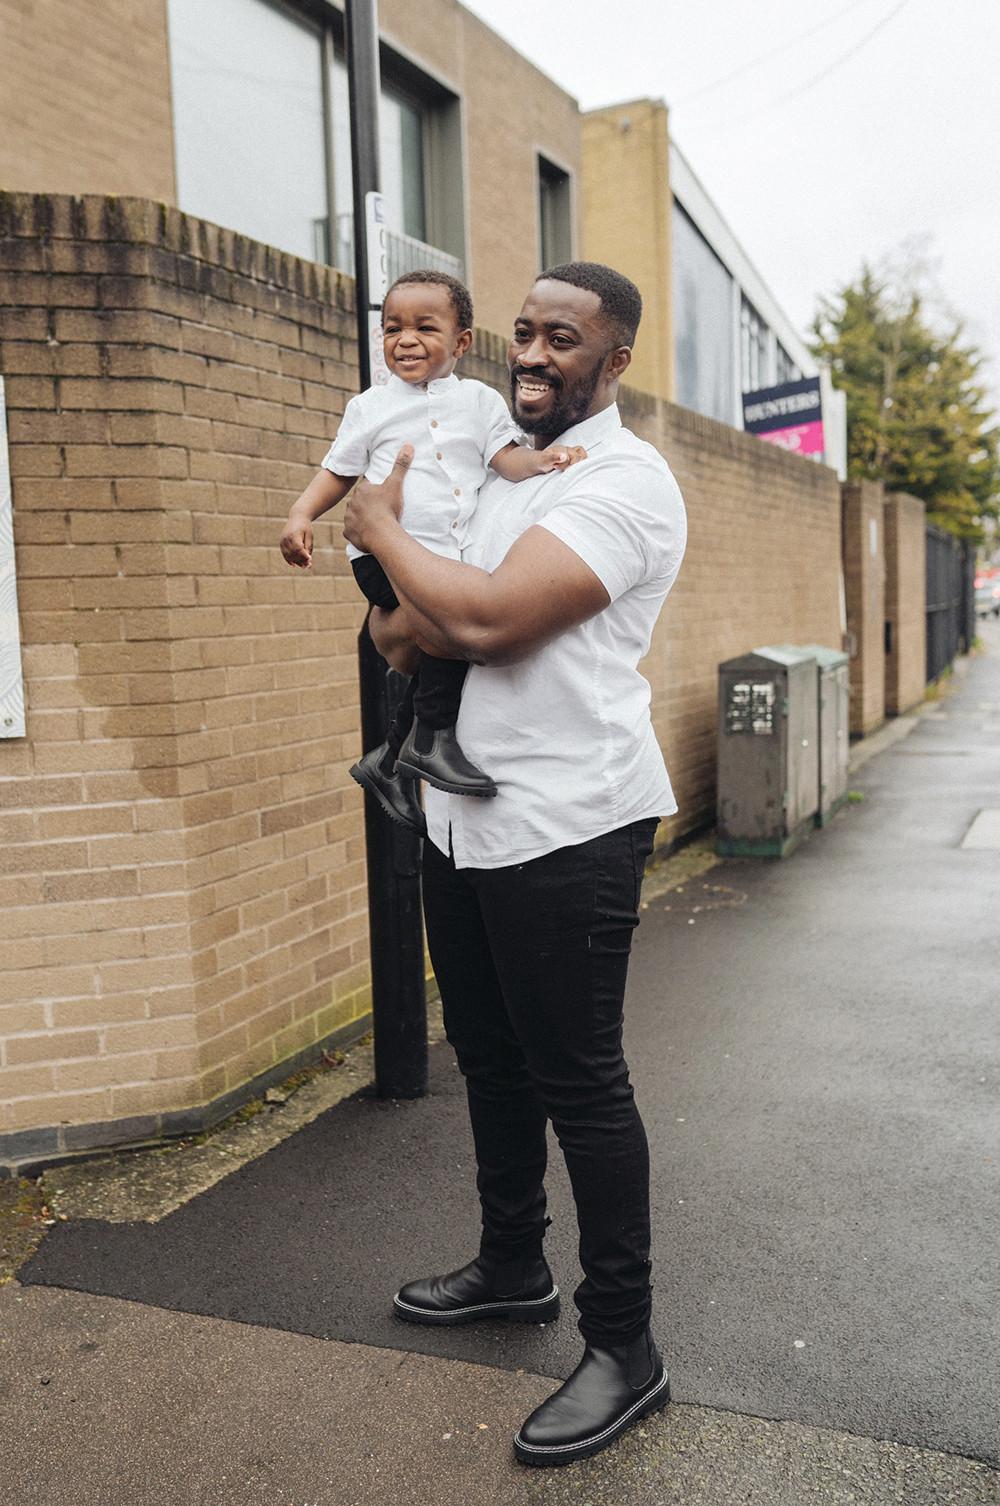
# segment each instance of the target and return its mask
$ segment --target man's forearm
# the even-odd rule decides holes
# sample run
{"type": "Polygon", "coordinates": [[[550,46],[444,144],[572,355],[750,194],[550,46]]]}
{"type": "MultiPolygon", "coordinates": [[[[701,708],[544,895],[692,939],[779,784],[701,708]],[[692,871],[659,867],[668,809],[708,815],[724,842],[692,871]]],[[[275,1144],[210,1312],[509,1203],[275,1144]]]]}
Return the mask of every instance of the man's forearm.
{"type": "Polygon", "coordinates": [[[482,569],[436,555],[411,538],[393,518],[381,521],[369,542],[370,550],[379,560],[401,601],[405,603],[423,647],[439,656],[481,662],[498,604],[491,576],[482,569]]]}

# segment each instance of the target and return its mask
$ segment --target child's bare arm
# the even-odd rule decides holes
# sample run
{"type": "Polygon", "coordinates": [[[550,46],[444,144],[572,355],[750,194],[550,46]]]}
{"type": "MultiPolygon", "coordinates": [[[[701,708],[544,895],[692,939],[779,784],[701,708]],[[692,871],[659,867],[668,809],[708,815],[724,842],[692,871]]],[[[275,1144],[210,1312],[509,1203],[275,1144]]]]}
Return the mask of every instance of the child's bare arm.
{"type": "Polygon", "coordinates": [[[517,482],[556,470],[565,470],[571,465],[587,458],[587,451],[580,446],[554,445],[542,450],[532,450],[511,442],[490,459],[490,467],[507,480],[517,482]]]}
{"type": "Polygon", "coordinates": [[[355,483],[356,477],[340,476],[322,467],[291,507],[286,525],[279,542],[279,547],[286,562],[304,569],[311,565],[313,545],[312,523],[318,517],[342,501],[355,483]]]}

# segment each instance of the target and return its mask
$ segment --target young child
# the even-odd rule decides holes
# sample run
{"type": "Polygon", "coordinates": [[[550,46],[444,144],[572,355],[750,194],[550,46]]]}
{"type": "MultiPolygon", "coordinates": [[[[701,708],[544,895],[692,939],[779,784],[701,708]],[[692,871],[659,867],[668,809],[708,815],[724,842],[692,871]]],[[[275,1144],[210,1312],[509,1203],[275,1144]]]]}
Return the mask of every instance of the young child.
{"type": "MultiPolygon", "coordinates": [[[[336,439],[317,474],[291,508],[279,548],[288,563],[308,569],[313,554],[312,522],[345,497],[360,475],[377,484],[386,479],[402,443],[412,443],[415,455],[407,473],[401,522],[409,534],[437,554],[460,560],[469,522],[489,466],[510,482],[565,468],[586,455],[579,447],[554,446],[538,451],[519,446],[517,429],[501,397],[479,381],[457,379],[453,369],[472,343],[473,308],[469,292],[457,279],[431,269],[403,274],[388,291],[383,308],[383,352],[391,374],[388,384],[370,388],[349,400],[336,439]]],[[[386,743],[365,755],[350,771],[395,821],[423,830],[423,818],[412,781],[417,776],[450,793],[489,797],[497,793],[493,780],[466,757],[454,733],[467,664],[425,654],[391,726],[386,743]]],[[[391,611],[400,604],[377,558],[348,545],[354,576],[370,603],[391,611]]]]}

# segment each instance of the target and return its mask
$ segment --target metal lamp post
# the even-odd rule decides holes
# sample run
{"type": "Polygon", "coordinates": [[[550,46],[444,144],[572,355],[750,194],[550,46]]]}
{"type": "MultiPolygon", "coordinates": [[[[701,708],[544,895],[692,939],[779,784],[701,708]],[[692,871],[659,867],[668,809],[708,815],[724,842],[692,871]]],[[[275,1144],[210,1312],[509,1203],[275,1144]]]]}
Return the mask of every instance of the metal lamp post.
{"type": "MultiPolygon", "coordinates": [[[[420,837],[388,819],[370,794],[365,795],[365,819],[376,1093],[383,1098],[421,1097],[427,1088],[427,1044],[423,938],[420,899],[420,837]]],[[[345,0],[345,24],[350,118],[359,370],[362,390],[379,378],[381,347],[376,342],[385,288],[385,264],[380,225],[378,114],[379,88],[377,0],[345,0]]],[[[362,738],[365,752],[384,741],[390,714],[403,689],[403,677],[389,670],[372,643],[366,621],[358,640],[362,738]]]]}

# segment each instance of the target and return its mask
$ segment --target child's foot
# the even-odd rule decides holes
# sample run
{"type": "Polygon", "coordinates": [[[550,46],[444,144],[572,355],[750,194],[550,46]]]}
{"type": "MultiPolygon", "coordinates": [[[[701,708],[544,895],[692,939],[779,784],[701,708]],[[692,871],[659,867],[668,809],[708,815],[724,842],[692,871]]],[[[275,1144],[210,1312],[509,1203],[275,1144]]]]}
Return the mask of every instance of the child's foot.
{"type": "Polygon", "coordinates": [[[363,756],[349,771],[352,777],[373,796],[390,819],[422,835],[426,835],[426,824],[418,797],[414,779],[400,769],[388,744],[384,743],[363,756]]]}
{"type": "Polygon", "coordinates": [[[433,786],[449,793],[482,797],[494,797],[498,792],[493,780],[466,757],[456,738],[454,727],[430,729],[416,718],[397,758],[396,768],[398,772],[422,779],[433,786]]]}

